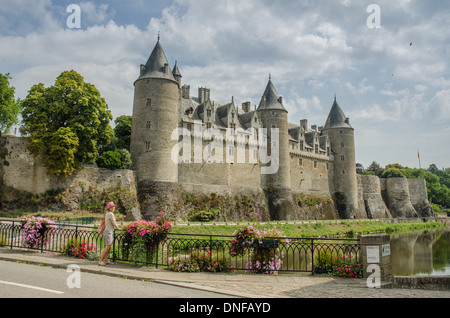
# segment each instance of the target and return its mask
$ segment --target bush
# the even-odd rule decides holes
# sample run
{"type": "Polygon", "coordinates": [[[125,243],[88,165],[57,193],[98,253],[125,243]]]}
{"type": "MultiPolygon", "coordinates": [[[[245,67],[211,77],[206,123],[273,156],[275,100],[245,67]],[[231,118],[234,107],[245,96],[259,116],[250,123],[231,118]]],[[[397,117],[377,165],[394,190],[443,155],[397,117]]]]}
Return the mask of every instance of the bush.
{"type": "Polygon", "coordinates": [[[229,261],[222,257],[218,257],[215,253],[212,254],[208,251],[198,249],[200,250],[194,250],[191,254],[183,255],[179,255],[175,257],[169,258],[169,263],[168,267],[170,271],[171,270],[181,272],[225,272],[229,271],[229,261]]]}
{"type": "Polygon", "coordinates": [[[111,151],[107,151],[103,153],[96,159],[96,163],[98,167],[103,168],[111,169],[112,170],[116,169],[120,169],[122,165],[121,157],[121,153],[115,150],[111,151]]]}
{"type": "Polygon", "coordinates": [[[335,251],[326,250],[322,250],[317,253],[315,259],[316,263],[315,264],[314,272],[317,274],[328,274],[334,276],[344,277],[351,278],[361,278],[363,271],[362,264],[358,260],[356,256],[351,252],[346,254],[335,251]]]}
{"type": "Polygon", "coordinates": [[[187,214],[188,221],[195,222],[208,222],[213,220],[219,215],[218,210],[213,208],[214,209],[206,210],[199,210],[193,209],[187,214]]]}
{"type": "Polygon", "coordinates": [[[101,259],[100,258],[100,248],[98,248],[95,244],[91,243],[91,244],[86,243],[82,243],[72,249],[72,255],[78,258],[86,258],[93,261],[101,259]]]}

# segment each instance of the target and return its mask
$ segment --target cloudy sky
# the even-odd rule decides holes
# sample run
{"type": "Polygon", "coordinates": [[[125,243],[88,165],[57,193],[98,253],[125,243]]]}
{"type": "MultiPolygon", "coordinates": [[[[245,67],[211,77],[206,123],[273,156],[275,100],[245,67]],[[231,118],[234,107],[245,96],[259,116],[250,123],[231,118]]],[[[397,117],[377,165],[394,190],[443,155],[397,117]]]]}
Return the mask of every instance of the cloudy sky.
{"type": "Polygon", "coordinates": [[[74,0],[0,0],[0,73],[10,73],[17,97],[24,98],[33,84],[42,83],[49,87],[62,71],[74,69],[98,88],[115,117],[132,113],[133,83],[138,77],[139,65],[146,62],[160,32],[162,44],[172,68],[176,59],[185,83],[191,85],[191,95],[196,96],[198,86],[210,87],[212,99],[225,103],[233,98],[238,105],[248,100],[254,105],[258,104],[270,74],[278,93],[283,96],[290,123],[298,123],[305,118],[309,125],[323,125],[336,95],[339,104],[355,129],[356,161],[367,167],[373,160],[381,164],[398,163],[411,167],[419,167],[418,150],[420,150],[421,167],[426,168],[434,162],[439,168],[450,166],[450,1],[432,0],[374,0],[366,1],[346,0],[332,1],[296,0],[129,0],[97,0],[78,2],[74,0]],[[81,9],[81,28],[70,29],[67,20],[73,12],[66,12],[69,4],[77,4],[81,9]]]}

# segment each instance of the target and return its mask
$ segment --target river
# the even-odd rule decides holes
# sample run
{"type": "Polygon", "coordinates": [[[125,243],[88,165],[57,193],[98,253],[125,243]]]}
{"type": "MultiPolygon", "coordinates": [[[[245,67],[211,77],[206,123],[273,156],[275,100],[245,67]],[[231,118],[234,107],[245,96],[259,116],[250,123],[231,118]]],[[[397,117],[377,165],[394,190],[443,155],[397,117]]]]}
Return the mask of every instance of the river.
{"type": "Polygon", "coordinates": [[[427,231],[412,233],[391,235],[391,261],[393,274],[397,276],[426,275],[441,275],[450,276],[450,229],[427,231]]]}

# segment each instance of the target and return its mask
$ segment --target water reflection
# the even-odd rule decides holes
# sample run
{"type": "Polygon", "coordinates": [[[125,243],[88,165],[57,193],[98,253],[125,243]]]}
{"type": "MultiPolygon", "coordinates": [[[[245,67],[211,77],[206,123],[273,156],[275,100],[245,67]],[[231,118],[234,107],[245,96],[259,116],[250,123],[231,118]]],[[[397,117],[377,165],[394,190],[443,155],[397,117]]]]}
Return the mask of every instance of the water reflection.
{"type": "Polygon", "coordinates": [[[427,231],[407,234],[391,235],[391,258],[392,268],[394,275],[450,275],[450,230],[442,231],[427,231]]]}

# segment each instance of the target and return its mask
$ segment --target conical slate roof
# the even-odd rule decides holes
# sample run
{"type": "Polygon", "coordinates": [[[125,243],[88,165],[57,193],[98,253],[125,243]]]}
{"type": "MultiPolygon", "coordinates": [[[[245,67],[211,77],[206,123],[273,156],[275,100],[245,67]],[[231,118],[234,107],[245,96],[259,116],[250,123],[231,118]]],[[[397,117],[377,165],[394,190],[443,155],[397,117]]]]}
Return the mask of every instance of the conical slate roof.
{"type": "Polygon", "coordinates": [[[335,97],[335,99],[325,124],[323,129],[336,128],[352,128],[352,127],[349,123],[349,119],[346,117],[341,108],[337,102],[335,97]]]}
{"type": "Polygon", "coordinates": [[[174,76],[180,76],[180,77],[182,76],[180,71],[177,65],[177,63],[176,61],[173,69],[172,72],[174,76]]]}
{"type": "Polygon", "coordinates": [[[259,105],[257,109],[258,111],[263,110],[282,110],[287,112],[287,111],[281,103],[280,98],[270,78],[269,79],[266,88],[262,97],[259,105]]]}
{"type": "Polygon", "coordinates": [[[159,40],[159,38],[153,50],[138,79],[149,78],[158,78],[167,79],[175,81],[175,79],[169,67],[167,67],[168,72],[165,71],[165,65],[169,64],[163,49],[159,40]]]}

